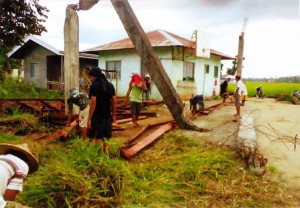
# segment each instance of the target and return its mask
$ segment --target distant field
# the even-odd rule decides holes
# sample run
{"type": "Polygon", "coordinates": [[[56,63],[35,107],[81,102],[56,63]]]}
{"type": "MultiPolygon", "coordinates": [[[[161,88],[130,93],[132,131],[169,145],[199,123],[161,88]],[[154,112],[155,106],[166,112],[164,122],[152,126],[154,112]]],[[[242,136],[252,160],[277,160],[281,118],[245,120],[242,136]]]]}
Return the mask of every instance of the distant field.
{"type": "MultiPolygon", "coordinates": [[[[246,84],[248,93],[248,96],[251,97],[255,96],[255,90],[257,86],[262,85],[262,89],[263,89],[266,96],[267,97],[273,97],[280,98],[284,100],[289,100],[290,96],[294,90],[299,90],[300,92],[300,83],[273,83],[249,82],[243,82],[246,84]]],[[[235,88],[235,83],[229,83],[229,89],[230,93],[233,93],[235,88]]]]}

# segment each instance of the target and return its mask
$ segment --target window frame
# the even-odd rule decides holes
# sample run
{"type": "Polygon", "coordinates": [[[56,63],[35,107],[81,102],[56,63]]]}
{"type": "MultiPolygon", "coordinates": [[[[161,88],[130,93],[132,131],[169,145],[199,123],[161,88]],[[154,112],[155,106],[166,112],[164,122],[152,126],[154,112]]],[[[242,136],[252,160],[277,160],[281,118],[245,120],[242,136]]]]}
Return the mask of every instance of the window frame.
{"type": "Polygon", "coordinates": [[[206,72],[204,73],[209,74],[210,70],[210,65],[206,64],[204,65],[205,71],[206,72]]]}
{"type": "Polygon", "coordinates": [[[188,61],[184,61],[183,64],[183,81],[185,81],[194,82],[195,80],[195,63],[193,62],[188,61]]]}
{"type": "Polygon", "coordinates": [[[219,72],[219,66],[214,66],[214,78],[218,78],[219,72]]]}
{"type": "Polygon", "coordinates": [[[30,65],[29,70],[30,78],[32,78],[36,77],[39,65],[37,62],[31,62],[30,65]]]}
{"type": "MultiPolygon", "coordinates": [[[[105,64],[106,64],[106,70],[116,70],[117,72],[118,80],[121,80],[121,68],[122,64],[121,60],[107,60],[105,64]],[[111,62],[113,65],[113,67],[110,66],[111,62]],[[115,66],[117,65],[118,62],[119,64],[119,66],[115,66]],[[119,69],[116,69],[116,67],[119,67],[119,69]]],[[[106,75],[107,79],[112,80],[116,80],[115,73],[111,72],[106,72],[106,75]]]]}

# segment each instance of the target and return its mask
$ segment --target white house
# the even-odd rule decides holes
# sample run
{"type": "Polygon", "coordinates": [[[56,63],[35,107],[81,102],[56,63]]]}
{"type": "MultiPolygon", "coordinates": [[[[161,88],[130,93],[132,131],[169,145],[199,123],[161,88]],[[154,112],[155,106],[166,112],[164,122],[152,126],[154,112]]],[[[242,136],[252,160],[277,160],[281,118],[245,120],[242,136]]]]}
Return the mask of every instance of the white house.
{"type": "MultiPolygon", "coordinates": [[[[196,57],[195,52],[194,42],[171,33],[163,30],[156,30],[146,33],[146,34],[165,70],[178,93],[182,99],[189,99],[192,95],[201,94],[207,97],[212,97],[219,92],[221,60],[225,60],[234,59],[234,58],[210,48],[210,58],[204,58],[196,57]]],[[[82,52],[94,53],[99,55],[99,59],[98,64],[101,69],[112,70],[116,70],[118,73],[107,73],[107,76],[115,86],[118,96],[125,96],[128,89],[128,85],[131,78],[130,76],[132,72],[137,71],[144,77],[148,70],[142,65],[141,59],[134,47],[130,39],[125,39],[88,49],[82,52]],[[116,75],[118,76],[116,80],[116,75]]],[[[160,99],[162,98],[154,83],[150,97],[151,99],[160,99]]]]}

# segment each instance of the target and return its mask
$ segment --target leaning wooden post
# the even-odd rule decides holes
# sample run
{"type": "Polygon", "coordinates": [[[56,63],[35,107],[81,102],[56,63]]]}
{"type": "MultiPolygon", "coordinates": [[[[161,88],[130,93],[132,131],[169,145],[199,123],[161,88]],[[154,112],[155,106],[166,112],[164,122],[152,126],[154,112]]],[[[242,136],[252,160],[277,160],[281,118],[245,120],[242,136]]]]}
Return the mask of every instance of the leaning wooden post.
{"type": "Polygon", "coordinates": [[[205,129],[200,128],[196,126],[187,119],[186,118],[183,113],[184,111],[184,106],[182,101],[175,89],[171,81],[165,71],[160,61],[154,51],[149,40],[146,35],[141,26],[132,9],[129,4],[128,0],[111,0],[111,4],[112,3],[119,17],[122,22],[124,27],[128,34],[137,52],[140,56],[143,64],[147,67],[147,70],[152,78],[172,115],[178,126],[182,128],[201,131],[205,131],[205,129]]]}
{"type": "MultiPolygon", "coordinates": [[[[73,9],[68,5],[66,9],[66,15],[64,27],[64,78],[65,106],[65,111],[67,115],[67,99],[69,95],[69,89],[75,87],[79,90],[79,42],[78,44],[79,36],[79,31],[78,16],[76,10],[73,9]]],[[[75,115],[79,110],[75,108],[74,108],[73,107],[75,115]]]]}

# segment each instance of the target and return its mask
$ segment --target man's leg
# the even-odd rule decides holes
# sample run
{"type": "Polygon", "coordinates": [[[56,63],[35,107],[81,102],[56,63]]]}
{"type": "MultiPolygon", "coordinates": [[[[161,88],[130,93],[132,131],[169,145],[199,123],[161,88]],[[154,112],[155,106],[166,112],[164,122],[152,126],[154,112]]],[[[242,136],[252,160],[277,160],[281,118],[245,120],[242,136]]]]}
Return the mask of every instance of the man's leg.
{"type": "Polygon", "coordinates": [[[79,116],[79,125],[81,129],[81,137],[85,140],[89,139],[88,138],[87,133],[87,126],[89,111],[89,106],[87,106],[84,110],[80,111],[79,116]]]}
{"type": "Polygon", "coordinates": [[[235,116],[240,117],[240,95],[236,95],[235,100],[236,109],[237,113],[236,112],[235,116]]]}
{"type": "Polygon", "coordinates": [[[200,101],[200,111],[203,112],[204,110],[204,102],[202,101],[200,101]]]}
{"type": "Polygon", "coordinates": [[[84,140],[88,140],[87,133],[87,127],[81,127],[81,136],[84,140]]]}
{"type": "Polygon", "coordinates": [[[138,125],[137,122],[137,116],[134,114],[132,114],[132,119],[133,127],[137,126],[138,125]]]}
{"type": "Polygon", "coordinates": [[[132,119],[133,127],[137,126],[137,119],[136,112],[137,114],[136,102],[130,102],[130,110],[132,119]]]}

